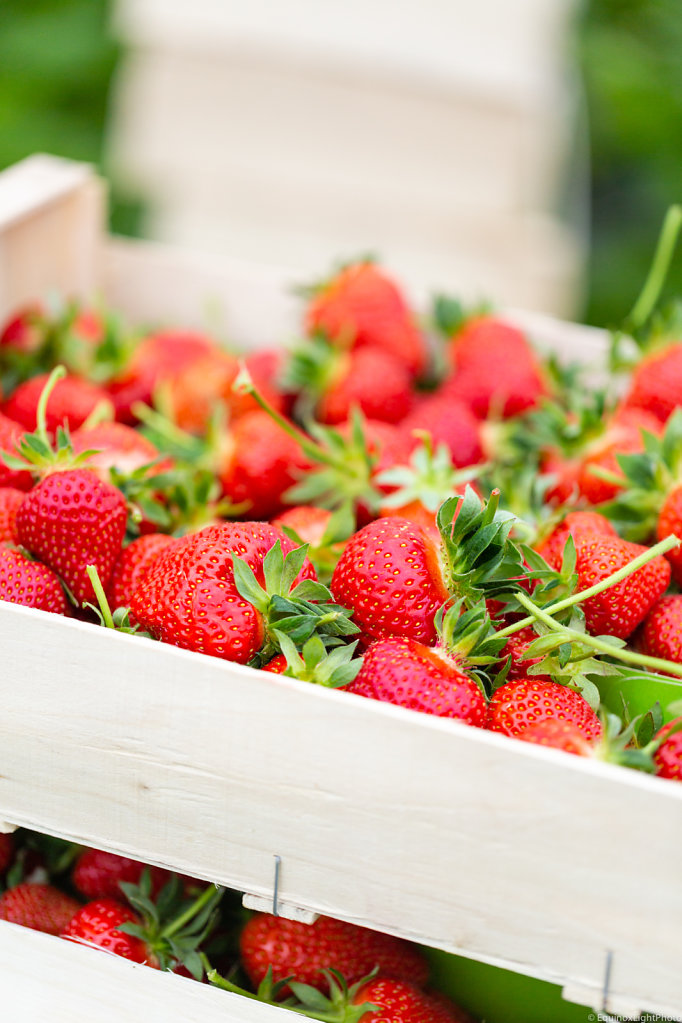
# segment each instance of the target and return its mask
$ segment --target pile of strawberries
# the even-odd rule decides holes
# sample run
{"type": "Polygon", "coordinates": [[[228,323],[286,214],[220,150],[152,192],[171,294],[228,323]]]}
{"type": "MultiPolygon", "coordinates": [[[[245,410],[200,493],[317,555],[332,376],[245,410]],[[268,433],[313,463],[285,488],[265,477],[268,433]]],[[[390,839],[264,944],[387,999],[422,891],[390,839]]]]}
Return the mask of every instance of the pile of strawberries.
{"type": "Polygon", "coordinates": [[[468,311],[442,295],[421,324],[396,283],[372,262],[349,264],[306,297],[298,342],[241,358],[207,335],[176,329],[133,332],[105,311],[72,305],[53,312],[39,306],[20,311],[0,333],[0,599],[80,618],[213,656],[587,756],[599,757],[682,780],[682,707],[654,705],[644,716],[616,718],[600,701],[600,679],[682,675],[682,456],[682,332],[647,314],[631,333],[631,370],[617,393],[596,392],[576,369],[537,355],[521,330],[487,310],[468,311]]]}
{"type": "Polygon", "coordinates": [[[247,914],[229,893],[212,885],[113,853],[77,845],[21,829],[13,835],[0,834],[0,919],[126,958],[132,962],[178,973],[269,1003],[291,1007],[325,1023],[356,1023],[392,1019],[406,1023],[473,1023],[473,1017],[429,985],[429,965],[421,949],[404,940],[324,916],[307,925],[265,913],[247,914]]]}

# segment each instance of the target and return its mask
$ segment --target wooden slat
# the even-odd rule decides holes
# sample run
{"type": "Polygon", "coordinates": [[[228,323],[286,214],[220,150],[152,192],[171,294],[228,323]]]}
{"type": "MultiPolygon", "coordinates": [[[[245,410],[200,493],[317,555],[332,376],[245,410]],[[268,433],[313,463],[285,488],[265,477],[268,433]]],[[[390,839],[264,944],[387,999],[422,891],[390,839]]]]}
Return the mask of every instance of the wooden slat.
{"type": "Polygon", "coordinates": [[[0,687],[0,816],[10,822],[122,852],[271,899],[275,853],[281,857],[280,896],[283,902],[361,923],[588,992],[600,998],[606,952],[613,950],[612,1005],[623,1011],[643,1008],[669,1012],[682,1004],[679,949],[682,938],[682,897],[678,856],[682,835],[682,789],[672,783],[507,740],[503,737],[261,672],[9,604],[0,609],[0,640],[6,668],[0,687]]]}

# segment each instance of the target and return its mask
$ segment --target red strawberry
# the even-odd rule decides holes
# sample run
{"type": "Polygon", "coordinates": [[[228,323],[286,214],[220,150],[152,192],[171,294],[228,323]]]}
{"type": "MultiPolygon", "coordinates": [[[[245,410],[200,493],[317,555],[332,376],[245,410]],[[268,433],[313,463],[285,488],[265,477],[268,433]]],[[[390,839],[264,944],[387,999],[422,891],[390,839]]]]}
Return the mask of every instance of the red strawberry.
{"type": "Polygon", "coordinates": [[[515,415],[535,406],[546,391],[546,387],[541,368],[523,333],[517,328],[492,317],[485,316],[469,320],[453,338],[451,345],[451,357],[454,372],[443,386],[443,393],[464,402],[478,418],[505,418],[515,415]]]}
{"type": "Polygon", "coordinates": [[[158,449],[150,440],[128,425],[112,421],[99,424],[89,429],[78,429],[71,434],[71,444],[76,455],[90,450],[96,452],[87,459],[87,466],[98,470],[98,475],[107,480],[110,478],[109,470],[114,466],[121,474],[129,474],[146,465],[154,462],[153,473],[167,470],[173,463],[167,458],[161,462],[158,449]]]}
{"type": "Polygon", "coordinates": [[[375,1005],[376,1009],[365,1012],[360,1017],[361,1023],[474,1023],[473,1018],[465,1011],[444,996],[426,993],[413,983],[403,980],[390,979],[378,976],[357,987],[352,996],[352,1004],[358,1006],[368,1003],[375,1005]]]}
{"type": "Polygon", "coordinates": [[[79,893],[88,899],[109,898],[122,900],[121,882],[138,885],[145,870],[150,872],[152,897],[156,897],[171,876],[170,871],[154,866],[148,866],[136,860],[120,855],[93,848],[89,848],[82,852],[76,861],[71,875],[72,883],[79,893]]]}
{"type": "Polygon", "coordinates": [[[223,439],[223,448],[219,453],[217,471],[225,496],[236,504],[246,503],[248,507],[246,514],[249,519],[269,519],[284,509],[286,505],[284,494],[303,474],[311,465],[301,451],[300,444],[265,412],[258,409],[246,413],[233,423],[223,439]]]}
{"type": "Polygon", "coordinates": [[[24,497],[24,492],[12,487],[0,487],[0,542],[7,542],[18,544],[19,542],[16,530],[16,512],[24,497]]]}
{"type": "Polygon", "coordinates": [[[61,576],[78,603],[96,600],[86,569],[87,565],[94,565],[104,588],[108,584],[114,565],[120,553],[126,528],[127,506],[122,493],[112,485],[103,481],[90,469],[84,468],[52,472],[41,480],[26,496],[17,512],[17,530],[21,544],[61,576]]]}
{"type": "Polygon", "coordinates": [[[57,936],[81,908],[81,904],[55,887],[47,884],[23,883],[6,891],[0,898],[0,918],[19,925],[57,936]]]}
{"type": "Polygon", "coordinates": [[[575,543],[586,536],[594,534],[606,536],[617,536],[616,532],[612,524],[606,517],[595,511],[575,511],[567,514],[554,528],[551,533],[535,545],[536,550],[542,555],[549,565],[557,570],[561,568],[564,548],[569,535],[573,537],[575,543]]]}
{"type": "Polygon", "coordinates": [[[656,602],[650,610],[643,624],[640,639],[640,645],[643,652],[648,655],[665,659],[678,663],[682,663],[682,594],[664,595],[656,602]]]}
{"type": "MultiPolygon", "coordinates": [[[[101,388],[80,377],[69,374],[56,382],[48,398],[46,413],[46,427],[49,433],[54,434],[58,428],[66,423],[71,430],[79,428],[98,406],[102,406],[113,413],[113,408],[107,393],[101,388]]],[[[3,413],[18,422],[26,431],[36,430],[38,401],[49,378],[49,374],[41,374],[19,385],[4,404],[3,413]]]]}
{"type": "Polygon", "coordinates": [[[12,862],[14,855],[14,840],[12,834],[0,832],[0,876],[4,874],[12,862]]]}
{"type": "MultiPolygon", "coordinates": [[[[622,581],[582,603],[587,631],[593,635],[612,635],[625,640],[646,616],[652,606],[666,590],[670,581],[670,566],[664,557],[659,555],[622,581]]],[[[576,544],[577,557],[576,564],[579,590],[586,589],[606,578],[646,551],[645,547],[614,537],[593,535],[578,540],[576,544]]]]}
{"type": "Polygon", "coordinates": [[[44,311],[37,303],[24,308],[11,317],[0,329],[0,346],[22,353],[34,353],[41,347],[45,337],[45,330],[44,311]]]}
{"type": "Polygon", "coordinates": [[[675,343],[644,358],[634,370],[632,374],[630,389],[625,400],[626,406],[643,409],[657,417],[664,424],[676,408],[682,405],[682,344],[675,343]]]}
{"type": "Polygon", "coordinates": [[[94,946],[137,963],[145,964],[159,970],[158,960],[141,938],[126,933],[118,929],[122,923],[141,923],[140,919],[132,909],[119,900],[111,898],[99,898],[79,908],[68,922],[60,928],[61,937],[77,943],[94,946]]]}
{"type": "Polygon", "coordinates": [[[576,482],[579,493],[591,504],[599,504],[610,500],[623,488],[612,482],[602,479],[591,470],[600,468],[621,476],[621,472],[617,459],[619,455],[633,454],[644,450],[643,430],[658,435],[661,430],[660,422],[652,415],[643,410],[628,407],[620,409],[613,417],[608,425],[605,433],[596,441],[588,447],[579,463],[576,478],[576,482]]]}
{"type": "Polygon", "coordinates": [[[54,571],[46,565],[29,559],[22,551],[5,543],[0,543],[0,599],[16,604],[64,615],[70,615],[70,607],[60,581],[54,571]]]}
{"type": "Polygon", "coordinates": [[[331,517],[331,511],[310,505],[296,505],[282,512],[272,520],[272,524],[278,528],[288,528],[295,532],[302,542],[315,546],[319,545],[323,538],[331,517]]]}
{"type": "MultiPolygon", "coordinates": [[[[661,540],[673,534],[682,540],[682,486],[677,485],[670,490],[664,500],[659,512],[656,528],[656,534],[657,540],[661,540]]],[[[678,586],[682,584],[682,546],[667,552],[666,557],[671,566],[672,575],[678,586]]]]}
{"type": "MultiPolygon", "coordinates": [[[[500,655],[503,663],[511,656],[511,664],[507,676],[508,680],[523,678],[527,676],[529,668],[541,661],[543,657],[529,658],[526,655],[527,648],[539,637],[531,624],[509,636],[507,642],[500,655]]],[[[535,679],[546,677],[535,675],[535,679]]]]}
{"type": "Polygon", "coordinates": [[[141,582],[144,575],[162,551],[175,542],[175,538],[162,533],[150,533],[137,538],[122,550],[114,566],[106,591],[107,598],[112,608],[128,607],[135,590],[141,582]]]}
{"type": "Polygon", "coordinates": [[[406,520],[384,517],[368,524],[350,538],[333,574],[331,588],[336,602],[354,610],[354,620],[367,635],[374,638],[403,637],[430,644],[436,641],[435,613],[450,596],[442,577],[437,545],[426,530],[406,520]]]}
{"type": "Polygon", "coordinates": [[[380,348],[368,346],[348,353],[338,353],[335,359],[336,364],[331,372],[329,382],[316,406],[316,416],[322,423],[337,424],[348,419],[355,406],[367,417],[384,422],[398,423],[406,416],[412,406],[411,377],[403,362],[380,348]]]}
{"type": "Polygon", "coordinates": [[[240,954],[243,967],[252,984],[257,988],[271,966],[275,981],[288,977],[328,992],[327,980],[320,971],[331,968],[339,971],[349,983],[359,980],[378,966],[382,976],[398,979],[409,979],[418,984],[426,983],[429,967],[419,950],[404,940],[349,923],[322,916],[311,925],[267,914],[257,914],[250,919],[242,930],[240,938],[240,954]]]}
{"type": "Polygon", "coordinates": [[[23,435],[25,431],[18,423],[4,415],[0,411],[0,487],[12,487],[24,491],[29,490],[33,484],[33,478],[29,470],[11,469],[3,460],[3,452],[16,457],[15,446],[23,435]]]}
{"type": "Polygon", "coordinates": [[[480,687],[472,677],[466,674],[466,661],[449,655],[443,647],[428,647],[413,640],[394,637],[376,641],[369,646],[364,655],[362,666],[355,680],[346,687],[346,691],[374,699],[442,717],[455,718],[474,726],[485,727],[487,704],[480,687]]]}
{"type": "Polygon", "coordinates": [[[511,736],[517,736],[535,722],[549,718],[554,718],[572,723],[588,741],[597,741],[601,735],[601,725],[598,717],[583,697],[577,692],[556,682],[532,678],[522,678],[505,683],[496,690],[489,703],[487,728],[511,736]]]}
{"type": "Polygon", "coordinates": [[[450,397],[437,392],[422,399],[412,412],[404,418],[400,425],[401,431],[410,436],[412,447],[418,443],[417,431],[424,431],[430,435],[434,450],[441,444],[445,444],[450,452],[452,464],[459,469],[484,461],[480,423],[465,404],[450,397]]]}
{"type": "Polygon", "coordinates": [[[682,730],[673,731],[670,735],[672,729],[680,724],[681,719],[678,718],[663,726],[657,737],[666,737],[654,754],[654,759],[657,769],[656,773],[660,777],[674,780],[682,781],[682,730]]]}
{"type": "MultiPolygon", "coordinates": [[[[284,556],[295,548],[295,544],[270,524],[256,522],[230,523],[208,527],[178,539],[158,555],[131,597],[131,609],[136,620],[156,638],[180,647],[243,663],[252,659],[265,643],[267,625],[263,614],[241,596],[235,585],[232,555],[240,556],[250,567],[261,585],[264,581],[263,560],[268,551],[280,540],[284,556]]],[[[315,577],[313,567],[306,561],[298,579],[315,577]]]]}
{"type": "Polygon", "coordinates": [[[570,720],[552,717],[539,719],[530,724],[517,734],[516,738],[526,742],[558,749],[579,756],[593,756],[595,752],[595,741],[587,739],[582,728],[570,720]]]}
{"type": "Polygon", "coordinates": [[[347,266],[317,290],[306,312],[306,328],[309,333],[322,333],[332,341],[351,348],[378,347],[402,361],[412,376],[420,375],[426,364],[426,346],[405,299],[394,282],[373,263],[364,262],[347,266]]]}

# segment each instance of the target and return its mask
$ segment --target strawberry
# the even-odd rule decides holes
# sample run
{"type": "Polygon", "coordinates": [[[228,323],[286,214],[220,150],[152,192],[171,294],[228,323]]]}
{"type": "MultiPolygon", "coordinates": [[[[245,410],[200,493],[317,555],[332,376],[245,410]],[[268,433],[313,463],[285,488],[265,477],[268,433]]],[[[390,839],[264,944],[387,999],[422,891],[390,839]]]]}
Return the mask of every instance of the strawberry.
{"type": "Polygon", "coordinates": [[[429,434],[434,451],[443,443],[447,446],[453,466],[461,468],[477,464],[484,460],[480,423],[465,404],[450,397],[437,393],[423,397],[416,406],[400,423],[400,431],[411,439],[411,443],[416,446],[419,435],[424,433],[429,434]]]}
{"type": "Polygon", "coordinates": [[[12,487],[0,487],[0,543],[9,542],[15,544],[19,542],[16,530],[16,512],[24,497],[24,492],[12,487]]]}
{"type": "Polygon", "coordinates": [[[101,477],[110,482],[110,469],[115,467],[118,473],[126,475],[152,463],[154,472],[167,471],[172,465],[171,460],[167,458],[162,461],[157,447],[146,437],[128,425],[112,421],[101,423],[93,427],[76,429],[71,435],[71,443],[74,453],[78,455],[89,451],[93,452],[84,464],[91,468],[96,469],[101,477]]]}
{"type": "Polygon", "coordinates": [[[312,590],[313,600],[329,591],[314,582],[314,570],[305,557],[305,548],[296,548],[292,540],[267,523],[235,522],[208,527],[177,540],[158,555],[132,596],[131,609],[136,621],[154,637],[180,647],[243,663],[269,660],[279,649],[274,630],[287,631],[289,618],[299,640],[306,640],[317,627],[317,617],[328,619],[326,612],[333,611],[331,627],[337,635],[356,631],[343,611],[333,606],[313,604],[304,597],[312,590]],[[280,610],[279,598],[284,596],[285,610],[280,610]]]}
{"type": "Polygon", "coordinates": [[[37,561],[32,560],[22,551],[6,543],[0,543],[0,599],[17,604],[64,615],[70,615],[70,607],[59,578],[51,568],[37,561]]]}
{"type": "Polygon", "coordinates": [[[572,723],[588,741],[597,741],[601,735],[601,724],[598,717],[583,697],[574,690],[555,682],[534,678],[522,678],[506,682],[495,691],[489,703],[487,725],[488,729],[511,736],[517,736],[535,722],[549,718],[554,718],[572,723]]]}
{"type": "MultiPolygon", "coordinates": [[[[582,602],[587,631],[593,635],[611,635],[625,640],[644,619],[652,606],[666,590],[670,581],[670,565],[664,557],[658,555],[627,578],[582,602]]],[[[576,541],[576,567],[579,589],[583,590],[597,583],[631,562],[646,551],[645,547],[623,540],[619,537],[592,535],[576,541]]]]}
{"type": "Polygon", "coordinates": [[[479,418],[508,418],[536,406],[547,389],[541,368],[524,335],[518,328],[490,316],[480,316],[469,320],[451,337],[450,356],[453,372],[442,386],[442,393],[462,402],[479,418]]]}
{"type": "Polygon", "coordinates": [[[25,468],[12,468],[6,463],[2,455],[7,454],[15,455],[17,444],[24,433],[23,428],[16,422],[0,412],[0,487],[12,487],[24,491],[29,490],[33,483],[32,474],[25,468]]]}
{"type": "Polygon", "coordinates": [[[643,624],[640,636],[640,647],[645,654],[682,664],[682,595],[674,594],[661,597],[651,608],[643,624]]]}
{"type": "Polygon", "coordinates": [[[74,942],[99,948],[137,963],[145,964],[155,969],[161,968],[157,957],[140,937],[124,932],[119,929],[122,924],[141,924],[140,919],[131,907],[114,898],[101,898],[92,901],[79,908],[67,923],[63,924],[59,932],[61,937],[74,942]]]}
{"type": "Polygon", "coordinates": [[[121,551],[126,528],[127,512],[126,502],[120,491],[110,484],[103,481],[91,470],[84,467],[53,472],[42,479],[25,497],[17,512],[16,521],[17,532],[22,545],[61,577],[79,604],[94,600],[94,592],[86,571],[87,565],[94,565],[104,587],[108,584],[114,565],[121,551]]]}
{"type": "Polygon", "coordinates": [[[14,840],[12,834],[0,832],[0,876],[4,875],[14,858],[14,840]]]}
{"type": "Polygon", "coordinates": [[[445,996],[426,993],[413,983],[379,976],[358,985],[352,993],[351,1004],[357,1006],[368,1004],[377,1007],[366,1011],[358,1018],[363,1023],[474,1023],[473,1018],[466,1012],[445,996]]]}
{"type": "MultiPolygon", "coordinates": [[[[670,535],[675,535],[682,539],[682,485],[676,485],[669,490],[665,497],[661,506],[656,524],[656,540],[661,540],[670,535]]],[[[673,577],[678,586],[682,584],[682,549],[678,547],[666,553],[666,558],[670,564],[673,577]]]]}
{"type": "Polygon", "coordinates": [[[328,509],[321,508],[310,505],[296,505],[282,512],[272,520],[272,524],[280,529],[291,530],[295,533],[300,542],[309,544],[314,547],[320,544],[328,527],[332,514],[328,509]]]}
{"type": "Polygon", "coordinates": [[[625,401],[627,407],[643,409],[655,416],[662,424],[666,423],[675,408],[682,405],[682,344],[678,342],[667,346],[645,357],[634,369],[625,401]]]}
{"type": "Polygon", "coordinates": [[[657,738],[664,740],[658,747],[654,755],[654,760],[656,767],[656,773],[660,777],[678,781],[682,781],[682,732],[679,728],[682,720],[678,718],[670,722],[659,731],[657,738]]]}
{"type": "Polygon", "coordinates": [[[109,582],[106,588],[106,595],[112,608],[128,607],[133,594],[149,568],[164,549],[175,542],[175,538],[161,533],[148,533],[136,539],[122,549],[114,565],[109,582]]]}
{"type": "Polygon", "coordinates": [[[585,736],[583,729],[573,721],[555,717],[537,719],[517,733],[516,738],[526,742],[558,749],[574,755],[591,757],[595,755],[595,742],[585,736]]]}
{"type": "Polygon", "coordinates": [[[57,936],[81,908],[81,903],[50,885],[25,882],[7,890],[0,898],[0,918],[19,925],[57,936]]]}
{"type": "MultiPolygon", "coordinates": [[[[510,635],[501,653],[501,658],[504,662],[511,657],[510,665],[506,678],[510,680],[526,677],[530,667],[540,663],[543,657],[527,657],[526,652],[528,647],[539,638],[531,624],[510,635]]],[[[535,675],[534,678],[543,677],[535,675]]]]}
{"type": "Polygon", "coordinates": [[[15,313],[5,324],[0,327],[0,348],[4,348],[27,354],[34,353],[41,347],[45,334],[44,312],[41,306],[37,304],[32,304],[15,313]]]}
{"type": "MultiPolygon", "coordinates": [[[[54,434],[59,426],[67,425],[72,431],[81,426],[90,415],[99,407],[104,411],[113,414],[113,406],[106,392],[101,388],[76,375],[67,375],[56,382],[47,402],[45,425],[49,433],[54,434]]],[[[40,374],[19,385],[5,402],[3,408],[5,414],[17,422],[27,431],[36,430],[38,402],[49,379],[49,374],[40,374]]]]}
{"type": "Polygon", "coordinates": [[[567,513],[548,535],[535,544],[535,548],[552,568],[559,569],[562,563],[564,548],[569,535],[573,537],[575,543],[583,538],[595,534],[605,536],[616,536],[616,532],[610,521],[603,515],[595,511],[576,511],[567,513]]]}
{"type": "Polygon", "coordinates": [[[306,311],[305,322],[307,332],[311,334],[323,334],[336,344],[351,348],[378,347],[400,360],[412,376],[418,376],[425,368],[427,356],[425,341],[417,326],[406,301],[396,284],[381,270],[371,262],[360,262],[345,267],[328,281],[316,290],[306,311]]]}
{"type": "Polygon", "coordinates": [[[428,966],[420,951],[404,940],[349,923],[321,916],[311,925],[267,914],[256,914],[247,922],[240,935],[239,946],[242,965],[251,983],[257,988],[271,967],[274,981],[291,978],[324,991],[328,991],[328,982],[320,970],[337,969],[349,983],[363,978],[377,966],[382,976],[398,979],[409,979],[418,984],[424,984],[428,976],[428,966]]]}
{"type": "Polygon", "coordinates": [[[143,863],[127,857],[97,849],[90,848],[83,851],[78,857],[72,870],[71,879],[74,886],[81,895],[90,900],[102,898],[112,898],[121,900],[122,896],[120,882],[139,884],[144,871],[149,869],[150,875],[152,897],[156,897],[171,877],[170,871],[157,867],[148,867],[143,863]]]}
{"type": "Polygon", "coordinates": [[[466,671],[466,660],[450,655],[444,647],[430,647],[410,639],[393,637],[373,642],[364,653],[362,666],[354,682],[346,687],[346,691],[374,699],[442,717],[455,718],[474,726],[485,727],[487,712],[487,704],[479,685],[466,671]]]}
{"type": "Polygon", "coordinates": [[[642,431],[658,435],[661,429],[660,423],[655,417],[643,410],[625,407],[616,412],[607,425],[605,432],[600,438],[587,447],[579,461],[575,481],[579,494],[591,504],[598,504],[611,500],[622,488],[625,482],[620,485],[614,481],[600,477],[593,470],[604,470],[616,475],[622,475],[619,469],[618,457],[644,451],[644,439],[642,431]]]}

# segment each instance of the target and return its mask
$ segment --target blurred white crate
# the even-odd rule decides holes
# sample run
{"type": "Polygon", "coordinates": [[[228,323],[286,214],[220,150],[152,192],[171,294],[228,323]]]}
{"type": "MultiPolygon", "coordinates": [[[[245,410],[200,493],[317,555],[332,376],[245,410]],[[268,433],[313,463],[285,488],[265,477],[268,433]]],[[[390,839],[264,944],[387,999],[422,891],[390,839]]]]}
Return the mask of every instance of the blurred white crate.
{"type": "Polygon", "coordinates": [[[434,267],[468,297],[494,293],[503,300],[568,314],[579,301],[585,242],[576,208],[573,225],[567,225],[557,213],[566,180],[572,178],[581,204],[586,198],[585,166],[576,157],[580,141],[579,94],[563,56],[573,0],[526,0],[514,5],[488,0],[473,7],[458,0],[392,5],[383,0],[340,5],[291,0],[276,5],[200,2],[191,5],[119,0],[118,28],[130,49],[115,90],[110,157],[120,179],[150,195],[152,209],[147,228],[152,237],[264,262],[274,258],[304,274],[372,247],[404,277],[423,284],[434,282],[434,267]]]}
{"type": "MultiPolygon", "coordinates": [[[[9,604],[0,607],[0,642],[5,666],[0,682],[0,821],[122,852],[233,887],[269,902],[273,896],[274,855],[281,856],[280,910],[334,915],[561,985],[570,1000],[600,1007],[607,954],[612,953],[609,1009],[631,1015],[643,1009],[672,1015],[682,1007],[682,977],[679,970],[682,906],[678,853],[682,839],[682,788],[669,782],[505,739],[501,736],[277,676],[9,604]]],[[[77,199],[83,189],[91,196],[93,183],[83,178],[45,198],[50,165],[59,178],[66,165],[42,157],[11,173],[26,179],[24,214],[11,220],[12,244],[0,225],[0,269],[9,266],[18,305],[28,297],[20,284],[27,249],[23,242],[11,258],[21,224],[54,253],[54,267],[42,259],[42,278],[30,277],[38,296],[57,282],[80,295],[98,289],[125,312],[173,320],[191,303],[219,305],[226,320],[243,331],[245,344],[293,315],[289,300],[271,303],[277,272],[264,272],[257,301],[258,270],[226,264],[222,278],[214,262],[134,243],[113,243],[84,226],[93,213],[77,199]],[[87,282],[75,272],[72,290],[66,284],[52,225],[59,216],[93,244],[86,263],[104,268],[87,282]],[[31,215],[30,191],[44,210],[31,215]]],[[[545,343],[589,356],[604,346],[601,333],[549,322],[545,343]]],[[[78,986],[86,979],[82,950],[72,959],[60,946],[59,957],[72,964],[63,983],[78,986]]],[[[164,996],[172,1023],[185,1019],[169,985],[164,996]]],[[[12,309],[12,296],[0,270],[1,317],[12,309]]],[[[135,982],[161,991],[159,978],[135,982]]],[[[542,317],[534,323],[538,337],[545,334],[542,317]]],[[[0,943],[15,939],[0,927],[0,943]]],[[[23,937],[16,949],[36,940],[23,937]]]]}

